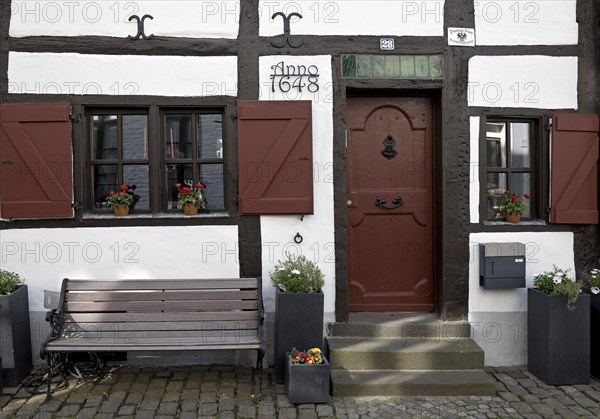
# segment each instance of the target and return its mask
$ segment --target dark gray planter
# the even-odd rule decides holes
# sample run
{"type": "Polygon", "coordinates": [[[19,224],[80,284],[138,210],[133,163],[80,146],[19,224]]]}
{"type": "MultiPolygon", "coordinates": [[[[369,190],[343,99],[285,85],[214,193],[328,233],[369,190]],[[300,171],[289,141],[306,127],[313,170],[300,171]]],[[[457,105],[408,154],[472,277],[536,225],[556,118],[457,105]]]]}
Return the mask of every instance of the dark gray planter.
{"type": "Polygon", "coordinates": [[[285,387],[289,402],[294,404],[317,403],[326,403],[330,401],[330,366],[326,358],[323,356],[323,364],[293,364],[288,357],[289,353],[286,354],[285,387]]]}
{"type": "Polygon", "coordinates": [[[527,341],[528,355],[528,370],[549,385],[563,385],[588,384],[590,380],[590,296],[583,293],[579,298],[574,311],[567,310],[567,296],[548,296],[534,289],[528,288],[528,309],[527,313],[528,325],[527,341]]]}
{"type": "Polygon", "coordinates": [[[26,285],[21,285],[12,294],[0,296],[0,325],[2,333],[2,338],[0,344],[0,354],[2,357],[2,378],[4,387],[15,387],[32,371],[32,359],[28,295],[28,290],[26,285]]]}
{"type": "Polygon", "coordinates": [[[294,348],[305,350],[315,347],[323,348],[323,323],[324,293],[284,293],[277,287],[276,296],[275,321],[275,337],[274,348],[276,381],[280,384],[284,383],[284,374],[286,367],[286,352],[290,352],[294,348]]]}
{"type": "Polygon", "coordinates": [[[600,379],[600,294],[592,294],[590,288],[584,288],[585,293],[590,296],[590,352],[591,356],[590,363],[590,367],[591,375],[599,379],[600,379]]]}

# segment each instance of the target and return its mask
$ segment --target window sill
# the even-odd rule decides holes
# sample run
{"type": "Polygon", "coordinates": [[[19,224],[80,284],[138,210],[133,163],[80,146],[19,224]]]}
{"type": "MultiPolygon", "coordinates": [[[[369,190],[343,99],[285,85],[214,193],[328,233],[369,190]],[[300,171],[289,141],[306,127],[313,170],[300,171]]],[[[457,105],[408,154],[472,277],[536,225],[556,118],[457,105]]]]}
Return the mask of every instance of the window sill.
{"type": "Polygon", "coordinates": [[[182,213],[158,213],[150,214],[152,213],[131,214],[121,217],[117,217],[110,213],[84,213],[82,219],[87,220],[125,219],[137,219],[135,220],[144,219],[204,219],[225,218],[229,217],[229,212],[211,212],[209,213],[200,213],[197,215],[189,216],[182,213]]]}
{"type": "Polygon", "coordinates": [[[544,220],[536,219],[526,220],[521,221],[517,224],[507,222],[503,220],[485,220],[483,223],[484,226],[541,226],[545,226],[548,224],[544,220]]]}

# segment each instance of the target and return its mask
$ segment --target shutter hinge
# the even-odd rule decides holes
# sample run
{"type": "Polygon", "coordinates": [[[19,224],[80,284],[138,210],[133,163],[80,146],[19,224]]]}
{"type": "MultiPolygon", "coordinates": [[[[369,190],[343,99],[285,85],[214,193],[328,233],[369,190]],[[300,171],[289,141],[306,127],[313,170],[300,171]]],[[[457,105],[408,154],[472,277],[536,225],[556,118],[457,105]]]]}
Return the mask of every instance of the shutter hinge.
{"type": "Polygon", "coordinates": [[[71,203],[71,207],[76,210],[80,209],[80,207],[79,202],[75,201],[76,202],[71,203]]]}
{"type": "Polygon", "coordinates": [[[550,214],[551,212],[551,208],[550,206],[546,206],[548,207],[544,207],[546,208],[544,209],[547,214],[550,214]]]}
{"type": "Polygon", "coordinates": [[[232,113],[234,114],[231,114],[231,118],[233,121],[237,120],[238,116],[236,113],[232,113]]]}
{"type": "Polygon", "coordinates": [[[69,118],[71,122],[78,122],[80,121],[79,114],[75,113],[70,113],[69,118]]]}
{"type": "Polygon", "coordinates": [[[545,129],[549,132],[553,131],[552,130],[552,118],[550,118],[549,117],[548,122],[545,127],[545,129]]]}

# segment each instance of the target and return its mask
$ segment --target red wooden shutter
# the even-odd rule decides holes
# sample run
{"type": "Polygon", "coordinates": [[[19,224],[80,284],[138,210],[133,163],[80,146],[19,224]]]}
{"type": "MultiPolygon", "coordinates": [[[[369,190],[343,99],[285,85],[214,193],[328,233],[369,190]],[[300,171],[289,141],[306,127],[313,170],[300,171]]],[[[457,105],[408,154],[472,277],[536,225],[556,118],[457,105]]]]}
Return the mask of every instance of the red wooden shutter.
{"type": "Polygon", "coordinates": [[[70,107],[69,103],[53,103],[49,104],[0,104],[0,160],[1,164],[0,197],[0,217],[5,218],[73,218],[72,199],[72,161],[70,107]]]}
{"type": "Polygon", "coordinates": [[[240,214],[313,214],[312,134],[311,101],[239,101],[238,106],[238,154],[240,214]]]}
{"type": "Polygon", "coordinates": [[[576,224],[598,224],[598,186],[597,182],[599,150],[599,141],[598,137],[599,125],[598,115],[592,114],[554,113],[552,130],[551,175],[551,210],[550,219],[551,223],[576,224]]]}

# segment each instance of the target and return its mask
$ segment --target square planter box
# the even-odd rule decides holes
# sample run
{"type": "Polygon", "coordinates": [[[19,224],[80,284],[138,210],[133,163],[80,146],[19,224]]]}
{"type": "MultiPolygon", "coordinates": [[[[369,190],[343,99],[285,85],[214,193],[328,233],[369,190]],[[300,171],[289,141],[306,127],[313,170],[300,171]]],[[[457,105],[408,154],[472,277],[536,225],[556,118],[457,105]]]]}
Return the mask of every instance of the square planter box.
{"type": "Polygon", "coordinates": [[[4,387],[16,387],[31,371],[33,366],[32,361],[32,352],[30,330],[29,305],[28,300],[28,289],[26,285],[21,285],[14,292],[9,295],[4,295],[0,296],[0,326],[2,333],[2,338],[0,342],[0,354],[2,357],[2,378],[4,387]]]}
{"type": "Polygon", "coordinates": [[[590,348],[591,360],[590,358],[591,375],[599,379],[600,379],[600,301],[600,294],[592,294],[590,288],[584,288],[585,293],[590,296],[590,348]]]}
{"type": "Polygon", "coordinates": [[[528,370],[549,385],[561,385],[588,384],[590,380],[590,296],[585,294],[580,295],[574,311],[567,310],[567,296],[548,296],[534,289],[528,288],[528,308],[527,315],[528,323],[527,346],[528,370]]]}
{"type": "MultiPolygon", "coordinates": [[[[288,357],[285,372],[285,387],[289,402],[294,404],[313,403],[326,403],[331,400],[329,392],[330,386],[330,365],[324,356],[322,364],[293,364],[288,357]]],[[[286,353],[287,358],[290,353],[286,353]]]]}
{"type": "Polygon", "coordinates": [[[315,347],[323,348],[323,324],[324,296],[323,292],[315,293],[284,293],[277,287],[276,294],[275,327],[275,335],[274,350],[276,383],[284,384],[284,372],[286,368],[286,352],[292,349],[305,350],[315,347]]]}

